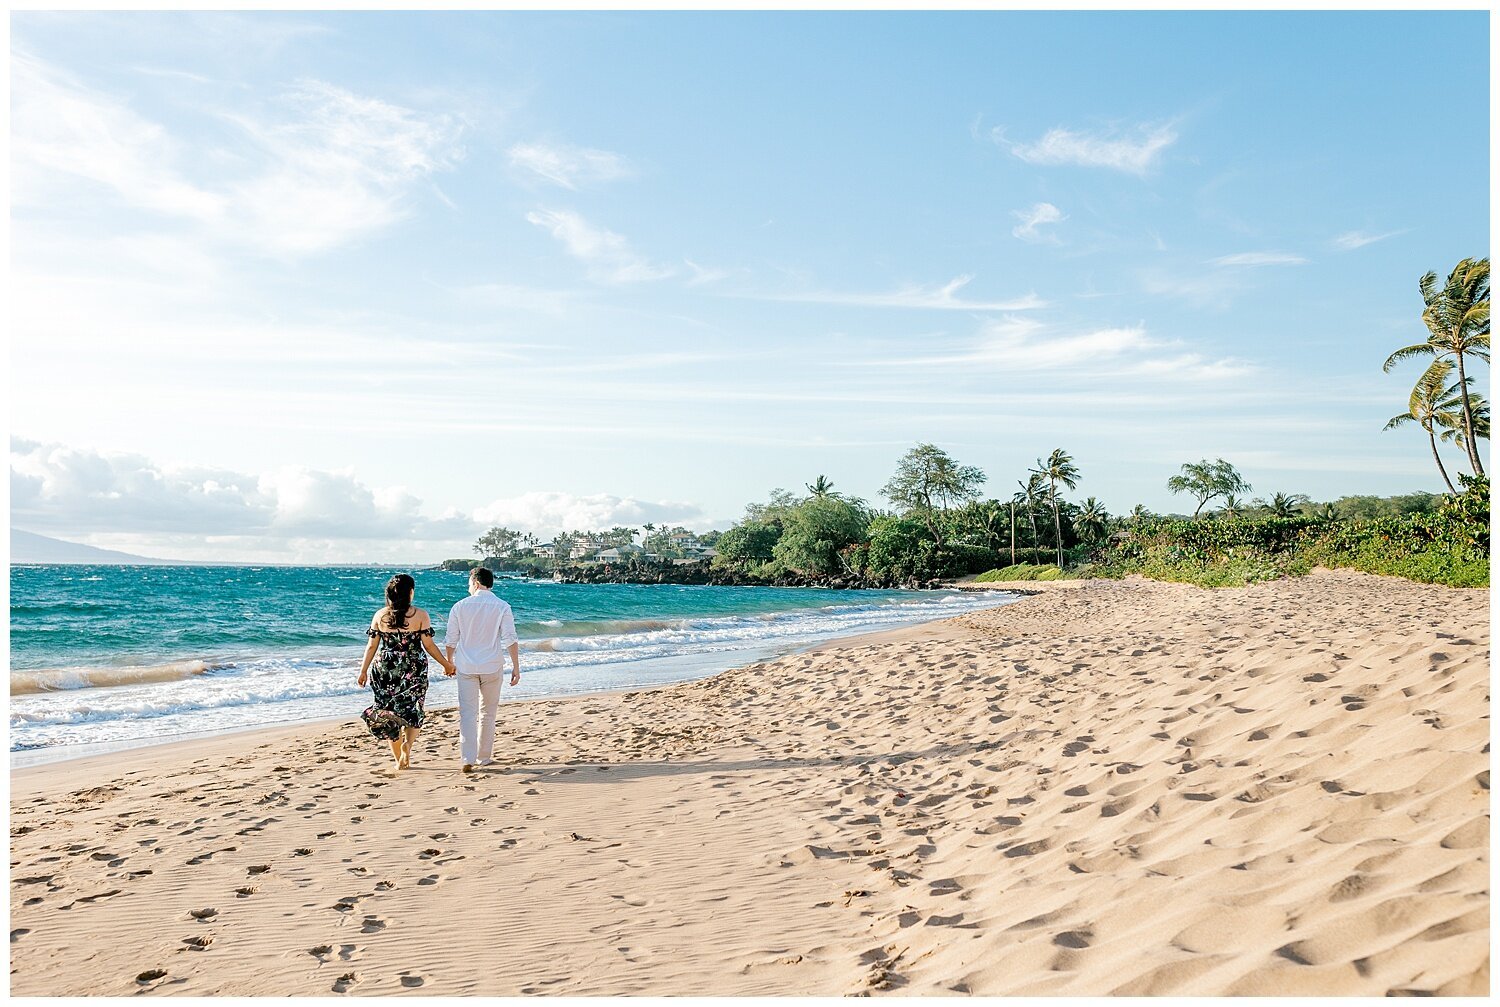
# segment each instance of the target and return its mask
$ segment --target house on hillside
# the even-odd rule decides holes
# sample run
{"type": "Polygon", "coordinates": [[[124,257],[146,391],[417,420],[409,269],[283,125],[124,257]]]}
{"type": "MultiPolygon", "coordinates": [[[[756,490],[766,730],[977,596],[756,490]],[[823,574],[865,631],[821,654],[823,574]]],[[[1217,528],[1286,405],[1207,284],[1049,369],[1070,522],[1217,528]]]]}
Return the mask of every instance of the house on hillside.
{"type": "Polygon", "coordinates": [[[644,558],[645,554],[643,548],[630,544],[603,549],[598,552],[597,557],[599,562],[606,563],[619,562],[639,558],[644,558]]]}

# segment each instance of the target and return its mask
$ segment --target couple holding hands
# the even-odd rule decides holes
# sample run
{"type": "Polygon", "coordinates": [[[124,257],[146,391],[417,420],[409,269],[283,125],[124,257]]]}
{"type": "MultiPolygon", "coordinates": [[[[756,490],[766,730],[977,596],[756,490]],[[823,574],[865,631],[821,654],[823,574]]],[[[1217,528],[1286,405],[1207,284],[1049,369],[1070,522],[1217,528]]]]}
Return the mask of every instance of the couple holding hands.
{"type": "Polygon", "coordinates": [[[373,735],[389,742],[397,769],[410,768],[412,745],[423,725],[429,653],[450,677],[457,676],[460,719],[462,773],[491,764],[504,656],[508,649],[512,671],[509,684],[516,687],[520,682],[519,647],[511,607],[493,593],[494,573],[483,566],[470,572],[468,597],[453,605],[448,618],[441,652],[436,644],[429,614],[412,605],[415,581],[408,573],[392,577],[385,588],[386,605],[374,615],[366,634],[369,638],[361,665],[357,684],[373,688],[373,704],[361,715],[373,735]]]}

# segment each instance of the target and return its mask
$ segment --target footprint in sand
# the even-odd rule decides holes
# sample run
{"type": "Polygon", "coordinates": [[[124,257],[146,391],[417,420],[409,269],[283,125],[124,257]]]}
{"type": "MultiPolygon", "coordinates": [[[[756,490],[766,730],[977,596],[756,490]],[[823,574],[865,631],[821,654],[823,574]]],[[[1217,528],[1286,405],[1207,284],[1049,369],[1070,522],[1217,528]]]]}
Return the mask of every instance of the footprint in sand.
{"type": "Polygon", "coordinates": [[[214,908],[206,908],[198,910],[193,910],[189,911],[189,915],[193,918],[200,921],[207,921],[217,915],[218,911],[214,908]]]}
{"type": "Polygon", "coordinates": [[[331,945],[320,945],[308,949],[307,953],[318,959],[319,963],[324,963],[330,960],[332,955],[333,949],[331,945]]]}
{"type": "Polygon", "coordinates": [[[20,928],[16,929],[13,929],[10,934],[10,942],[15,943],[22,937],[31,932],[29,928],[20,928]]]}
{"type": "Polygon", "coordinates": [[[358,976],[352,971],[343,974],[336,980],[332,987],[333,991],[339,993],[347,992],[354,984],[358,982],[358,976]]]}
{"type": "Polygon", "coordinates": [[[166,976],[167,972],[163,969],[150,969],[141,973],[136,976],[136,982],[143,985],[147,985],[166,976]]]}
{"type": "Polygon", "coordinates": [[[425,984],[425,978],[419,974],[411,972],[405,972],[400,974],[400,981],[402,986],[408,988],[418,988],[425,984]]]}
{"type": "Polygon", "coordinates": [[[387,928],[387,923],[382,919],[376,916],[371,915],[364,918],[362,922],[362,932],[366,934],[372,934],[380,932],[387,928]]]}
{"type": "Polygon", "coordinates": [[[420,886],[431,886],[439,884],[441,879],[438,875],[434,874],[423,877],[416,882],[420,886]]]}
{"type": "Polygon", "coordinates": [[[395,883],[388,880],[381,880],[375,884],[374,889],[376,891],[388,891],[396,888],[395,883]]]}
{"type": "Polygon", "coordinates": [[[214,941],[214,935],[210,934],[205,935],[191,936],[182,939],[182,943],[188,946],[187,950],[198,951],[202,951],[207,949],[214,941]]]}
{"type": "Polygon", "coordinates": [[[256,892],[258,888],[251,886],[247,886],[243,887],[235,888],[235,894],[240,898],[248,897],[256,892]]]}
{"type": "Polygon", "coordinates": [[[247,875],[254,876],[266,873],[270,870],[270,865],[252,865],[247,868],[247,875]]]}
{"type": "Polygon", "coordinates": [[[1053,943],[1062,947],[1074,949],[1081,949],[1091,947],[1094,935],[1093,930],[1086,928],[1062,932],[1054,936],[1053,943]]]}

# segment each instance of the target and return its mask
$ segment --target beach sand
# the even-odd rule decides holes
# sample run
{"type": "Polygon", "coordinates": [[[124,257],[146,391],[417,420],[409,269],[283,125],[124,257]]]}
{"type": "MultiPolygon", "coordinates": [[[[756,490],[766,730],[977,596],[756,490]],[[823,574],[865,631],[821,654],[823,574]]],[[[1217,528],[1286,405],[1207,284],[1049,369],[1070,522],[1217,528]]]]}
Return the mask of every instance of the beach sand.
{"type": "Polygon", "coordinates": [[[352,722],[132,752],[12,773],[12,994],[180,994],[1345,994],[1488,993],[1488,594],[1324,570],[1306,578],[1216,592],[1139,580],[1026,586],[1039,593],[1002,608],[839,644],[656,691],[504,706],[496,769],[460,776],[452,711],[434,712],[410,772],[388,773],[389,752],[352,722]]]}

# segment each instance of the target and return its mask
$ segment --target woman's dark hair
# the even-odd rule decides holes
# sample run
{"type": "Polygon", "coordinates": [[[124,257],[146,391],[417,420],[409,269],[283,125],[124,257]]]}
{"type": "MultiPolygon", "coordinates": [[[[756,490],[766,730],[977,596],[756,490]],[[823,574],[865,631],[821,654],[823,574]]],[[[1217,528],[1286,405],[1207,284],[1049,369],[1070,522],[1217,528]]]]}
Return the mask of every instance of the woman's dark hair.
{"type": "Polygon", "coordinates": [[[386,585],[385,594],[389,610],[387,621],[395,629],[405,628],[414,590],[414,580],[409,574],[399,574],[392,577],[386,585]]]}

